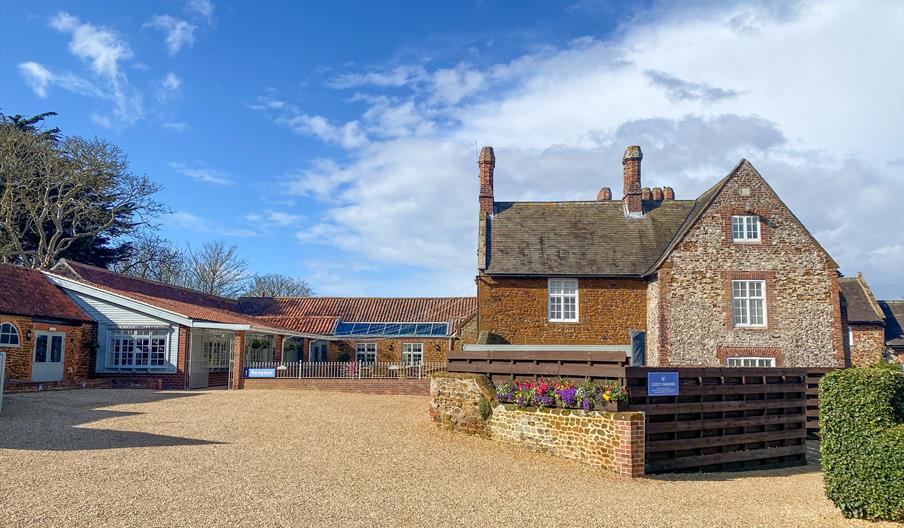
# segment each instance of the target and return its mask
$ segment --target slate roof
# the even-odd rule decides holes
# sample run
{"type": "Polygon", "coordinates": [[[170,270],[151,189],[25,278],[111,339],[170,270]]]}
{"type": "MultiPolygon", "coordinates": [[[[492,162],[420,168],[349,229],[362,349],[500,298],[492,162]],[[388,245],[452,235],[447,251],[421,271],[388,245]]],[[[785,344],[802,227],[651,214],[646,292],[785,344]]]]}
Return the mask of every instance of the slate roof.
{"type": "Polygon", "coordinates": [[[39,270],[25,268],[8,264],[0,264],[0,313],[38,318],[59,319],[71,321],[87,322],[91,320],[61,289],[49,282],[39,270]]]}
{"type": "Polygon", "coordinates": [[[330,324],[330,333],[338,320],[350,322],[452,322],[452,331],[464,320],[476,313],[477,309],[476,297],[395,298],[359,297],[279,297],[275,298],[247,297],[239,300],[243,311],[269,322],[276,323],[291,329],[311,327],[324,329],[330,324]]]}
{"type": "Polygon", "coordinates": [[[885,317],[885,339],[888,346],[899,348],[904,348],[904,300],[897,300],[893,301],[877,301],[885,317]]]}
{"type": "Polygon", "coordinates": [[[280,327],[263,324],[259,320],[242,313],[237,300],[207,294],[197,291],[130,276],[101,268],[63,259],[49,273],[57,274],[136,301],[195,320],[220,323],[249,325],[276,330],[280,327]]]}
{"type": "MultiPolygon", "coordinates": [[[[487,223],[482,222],[479,232],[478,253],[479,262],[487,264],[484,272],[490,275],[512,275],[640,277],[655,271],[708,209],[725,185],[741,170],[757,171],[746,159],[742,159],[731,172],[694,200],[644,200],[644,217],[626,217],[622,200],[567,202],[496,202],[494,212],[487,223]]],[[[830,256],[826,252],[827,259],[837,268],[830,256]]]]}
{"type": "Polygon", "coordinates": [[[839,278],[839,286],[843,302],[847,309],[847,318],[850,323],[873,324],[883,324],[884,316],[872,293],[860,274],[856,277],[847,277],[839,278]]]}

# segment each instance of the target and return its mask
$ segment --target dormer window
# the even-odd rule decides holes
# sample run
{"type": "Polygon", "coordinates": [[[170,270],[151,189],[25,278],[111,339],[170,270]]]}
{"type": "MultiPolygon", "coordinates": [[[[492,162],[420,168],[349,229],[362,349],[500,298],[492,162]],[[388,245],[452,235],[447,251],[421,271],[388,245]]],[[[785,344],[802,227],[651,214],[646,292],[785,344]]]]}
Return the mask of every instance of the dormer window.
{"type": "Polygon", "coordinates": [[[734,242],[760,242],[760,235],[759,216],[753,215],[737,215],[731,217],[732,229],[732,238],[734,242]]]}

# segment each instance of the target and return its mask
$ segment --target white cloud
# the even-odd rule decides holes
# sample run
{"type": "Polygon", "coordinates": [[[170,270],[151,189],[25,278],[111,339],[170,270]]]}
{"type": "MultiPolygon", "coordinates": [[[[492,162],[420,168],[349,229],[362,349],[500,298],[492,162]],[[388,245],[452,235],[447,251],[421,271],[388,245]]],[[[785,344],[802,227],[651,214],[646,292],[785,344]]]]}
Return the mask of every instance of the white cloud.
{"type": "Polygon", "coordinates": [[[188,0],[186,3],[185,8],[187,12],[201,16],[209,24],[213,22],[214,4],[209,0],[188,0]]]}
{"type": "Polygon", "coordinates": [[[184,176],[200,182],[218,185],[230,185],[234,182],[230,175],[222,171],[211,168],[201,163],[197,163],[193,165],[177,162],[170,162],[169,166],[178,173],[184,176]]]}
{"type": "Polygon", "coordinates": [[[143,116],[143,106],[141,94],[131,86],[127,77],[122,70],[122,62],[132,58],[132,51],[128,43],[113,30],[80,21],[77,17],[65,12],[59,12],[50,21],[51,27],[63,33],[70,34],[69,51],[87,64],[91,73],[104,86],[99,86],[88,80],[73,74],[57,74],[34,62],[27,62],[20,65],[20,70],[26,76],[26,80],[39,96],[46,93],[47,86],[54,84],[73,92],[112,100],[114,104],[113,117],[96,115],[94,119],[96,123],[109,127],[120,124],[128,125],[133,123],[143,116]]]}
{"type": "Polygon", "coordinates": [[[184,48],[193,46],[195,39],[194,33],[197,28],[194,24],[167,14],[167,15],[155,15],[145,26],[160,30],[165,33],[165,42],[169,55],[173,56],[184,48]]]}
{"type": "Polygon", "coordinates": [[[338,86],[389,87],[391,92],[355,98],[370,105],[359,115],[344,122],[301,112],[288,102],[259,108],[293,130],[345,148],[346,156],[330,160],[321,159],[295,172],[286,185],[289,193],[323,200],[325,212],[299,229],[299,237],[386,264],[415,265],[452,289],[472,282],[475,266],[477,173],[475,144],[494,144],[497,156],[496,199],[593,199],[600,186],[621,187],[621,153],[625,145],[638,143],[644,148],[644,185],[672,185],[680,198],[693,198],[730,170],[741,157],[749,158],[848,273],[863,271],[880,296],[901,295],[904,290],[901,210],[904,126],[904,36],[902,3],[880,2],[866,12],[854,4],[840,1],[796,4],[793,9],[762,4],[714,4],[659,8],[637,17],[606,40],[586,38],[494,65],[428,69],[421,75],[374,76],[374,71],[346,75],[338,86]]]}
{"type": "Polygon", "coordinates": [[[398,87],[413,84],[421,81],[427,78],[427,74],[423,67],[419,66],[400,66],[390,70],[380,71],[374,71],[359,73],[346,73],[335,77],[328,82],[331,87],[339,89],[370,85],[380,87],[398,87]]]}
{"type": "Polygon", "coordinates": [[[177,91],[180,89],[182,82],[180,78],[173,73],[169,71],[166,75],[161,82],[162,86],[170,90],[177,91]]]}
{"type": "Polygon", "coordinates": [[[174,122],[166,122],[161,125],[168,129],[176,131],[182,133],[187,132],[192,128],[189,124],[185,122],[176,121],[174,122]]]}
{"type": "Polygon", "coordinates": [[[176,211],[167,215],[163,219],[165,223],[171,226],[203,233],[209,233],[221,237],[253,238],[261,236],[261,233],[253,229],[226,227],[217,222],[186,211],[176,211]]]}

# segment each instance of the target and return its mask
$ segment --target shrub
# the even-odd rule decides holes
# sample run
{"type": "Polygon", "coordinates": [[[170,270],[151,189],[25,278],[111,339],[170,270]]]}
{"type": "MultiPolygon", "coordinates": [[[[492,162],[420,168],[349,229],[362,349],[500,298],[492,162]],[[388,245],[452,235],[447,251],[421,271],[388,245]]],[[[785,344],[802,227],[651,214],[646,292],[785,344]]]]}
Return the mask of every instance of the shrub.
{"type": "Polygon", "coordinates": [[[821,459],[827,496],[848,517],[904,521],[904,374],[886,369],[870,368],[852,368],[830,372],[822,379],[819,387],[820,409],[821,459]]]}
{"type": "Polygon", "coordinates": [[[347,352],[343,351],[338,354],[337,354],[336,358],[337,362],[349,362],[350,360],[350,354],[347,352]]]}
{"type": "Polygon", "coordinates": [[[514,403],[519,406],[524,407],[536,406],[543,407],[579,408],[587,411],[595,409],[605,408],[609,402],[628,401],[628,393],[626,389],[616,382],[584,382],[577,384],[573,381],[560,379],[555,381],[541,379],[537,381],[531,380],[525,380],[508,382],[497,389],[496,399],[501,403],[514,403]]]}
{"type": "Polygon", "coordinates": [[[492,414],[492,406],[489,400],[481,396],[478,402],[478,409],[481,419],[485,421],[489,419],[492,414]]]}

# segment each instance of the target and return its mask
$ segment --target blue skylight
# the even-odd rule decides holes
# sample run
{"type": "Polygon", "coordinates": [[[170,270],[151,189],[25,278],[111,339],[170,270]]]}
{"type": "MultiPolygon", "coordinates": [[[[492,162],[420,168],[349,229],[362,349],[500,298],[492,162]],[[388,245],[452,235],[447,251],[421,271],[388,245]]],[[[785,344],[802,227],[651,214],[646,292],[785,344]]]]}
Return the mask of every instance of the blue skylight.
{"type": "Polygon", "coordinates": [[[442,337],[448,335],[449,325],[445,323],[364,323],[338,322],[334,334],[336,336],[363,337],[395,337],[406,336],[429,337],[442,337]]]}

